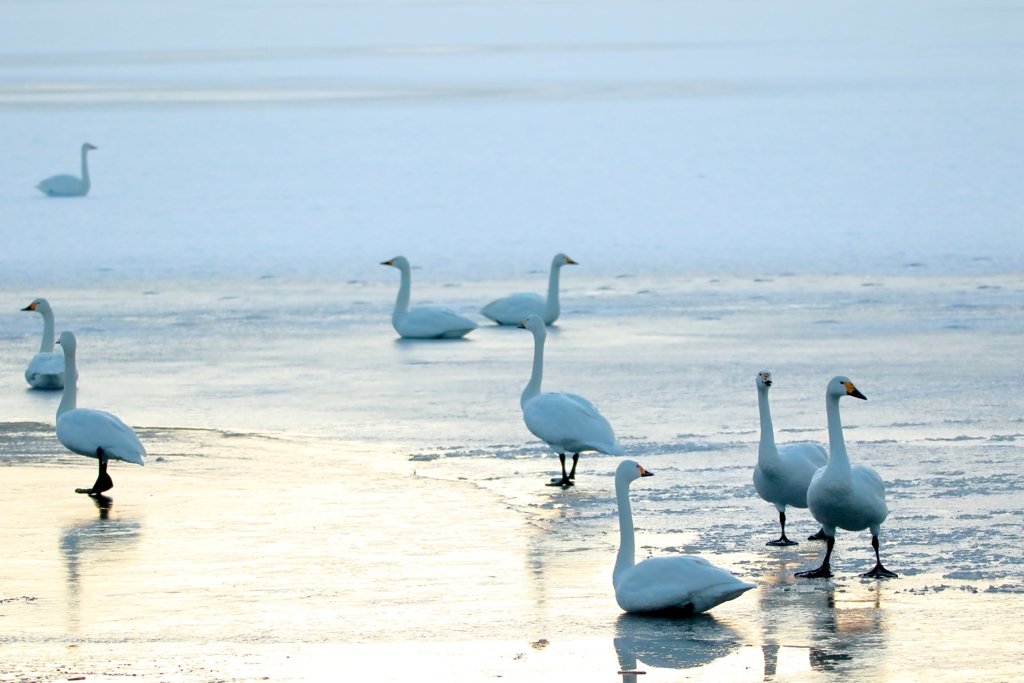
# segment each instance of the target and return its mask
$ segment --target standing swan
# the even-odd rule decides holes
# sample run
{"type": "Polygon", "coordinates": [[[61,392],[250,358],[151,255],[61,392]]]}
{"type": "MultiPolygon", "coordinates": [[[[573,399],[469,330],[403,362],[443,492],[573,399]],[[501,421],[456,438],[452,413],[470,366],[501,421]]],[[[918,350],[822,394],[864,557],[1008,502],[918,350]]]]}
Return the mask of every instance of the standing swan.
{"type": "Polygon", "coordinates": [[[401,273],[401,283],[392,319],[393,327],[403,338],[426,339],[434,339],[438,338],[451,339],[462,337],[478,327],[476,323],[447,309],[433,306],[425,306],[409,309],[411,284],[410,265],[406,257],[398,256],[380,264],[398,268],[401,273]]]}
{"type": "Polygon", "coordinates": [[[63,351],[54,351],[54,318],[52,309],[46,299],[37,298],[21,311],[36,311],[42,315],[44,323],[42,339],[39,352],[32,358],[25,372],[25,378],[29,385],[36,389],[60,389],[64,386],[65,370],[65,363],[63,351]]]}
{"type": "Polygon", "coordinates": [[[722,603],[736,598],[757,585],[741,581],[727,571],[716,567],[701,557],[681,555],[651,558],[635,565],[635,541],[629,494],[629,484],[639,478],[654,475],[634,461],[625,460],[617,467],[615,479],[620,531],[620,546],[613,574],[613,582],[617,604],[627,612],[654,612],[670,610],[685,616],[702,613],[722,603]]]}
{"type": "Polygon", "coordinates": [[[826,406],[830,448],[828,464],[816,472],[807,491],[807,499],[811,513],[822,525],[827,544],[826,554],[821,566],[815,570],[800,572],[795,576],[807,578],[831,578],[830,559],[834,545],[836,527],[856,532],[870,527],[872,535],[872,544],[876,557],[876,567],[862,576],[874,578],[896,578],[896,574],[884,568],[880,562],[878,537],[881,525],[888,515],[883,481],[875,470],[865,465],[850,465],[844,441],[839,411],[839,400],[843,395],[866,400],[847,377],[837,376],[830,381],[826,390],[826,406]]]}
{"type": "Polygon", "coordinates": [[[533,293],[517,293],[493,301],[481,309],[481,314],[501,325],[517,325],[533,313],[539,315],[547,325],[553,324],[560,316],[559,291],[559,277],[561,266],[579,264],[564,254],[559,252],[554,258],[551,264],[547,297],[545,298],[533,293]]]}
{"type": "Polygon", "coordinates": [[[72,332],[65,331],[60,334],[59,343],[65,352],[67,378],[62,399],[57,411],[56,434],[61,443],[72,452],[89,457],[96,457],[99,463],[99,475],[92,488],[87,489],[79,488],[75,492],[98,496],[113,487],[113,482],[107,471],[108,460],[114,459],[144,465],[142,456],[147,453],[134,431],[115,416],[104,411],[77,408],[76,338],[72,332]]]}
{"type": "MultiPolygon", "coordinates": [[[[785,533],[786,516],[784,511],[788,507],[807,508],[807,489],[816,471],[826,465],[828,459],[825,449],[817,443],[805,442],[784,445],[781,449],[776,447],[768,399],[768,389],[772,384],[771,373],[763,370],[756,379],[760,417],[760,427],[761,433],[758,454],[758,462],[753,473],[753,482],[758,495],[767,502],[773,503],[778,511],[781,530],[780,539],[765,543],[770,546],[783,546],[796,545],[795,541],[788,539],[785,533]]],[[[811,540],[818,538],[812,535],[811,540]]]]}
{"type": "Polygon", "coordinates": [[[624,449],[617,441],[609,423],[588,400],[577,395],[558,392],[541,393],[544,342],[546,337],[546,327],[539,315],[533,314],[518,326],[533,332],[535,343],[534,360],[531,378],[520,399],[524,420],[530,432],[552,447],[559,456],[563,477],[553,479],[550,485],[563,486],[573,485],[579,453],[585,451],[595,451],[611,455],[623,455],[624,449]],[[566,451],[574,453],[571,472],[566,473],[565,456],[566,451]]]}
{"type": "Polygon", "coordinates": [[[81,148],[81,165],[82,177],[80,178],[67,174],[56,175],[43,180],[37,184],[36,188],[48,196],[59,197],[85,196],[89,191],[91,186],[87,162],[87,151],[98,149],[90,143],[84,143],[81,148]]]}

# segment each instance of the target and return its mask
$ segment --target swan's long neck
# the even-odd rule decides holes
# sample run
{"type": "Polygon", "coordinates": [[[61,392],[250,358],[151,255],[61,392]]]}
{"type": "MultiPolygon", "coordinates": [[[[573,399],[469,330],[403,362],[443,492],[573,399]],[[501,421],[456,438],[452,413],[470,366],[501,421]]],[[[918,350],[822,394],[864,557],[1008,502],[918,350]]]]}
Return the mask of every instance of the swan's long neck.
{"type": "Polygon", "coordinates": [[[616,492],[618,508],[620,533],[620,545],[613,573],[613,585],[617,585],[621,573],[635,566],[635,548],[634,529],[629,498],[629,482],[616,477],[616,492]]]}
{"type": "Polygon", "coordinates": [[[534,331],[534,338],[535,342],[533,367],[530,381],[524,390],[521,397],[521,407],[525,407],[526,403],[541,393],[543,366],[544,345],[546,334],[542,331],[534,331]]]}
{"type": "Polygon", "coordinates": [[[407,314],[409,308],[411,288],[411,275],[409,266],[400,267],[401,277],[400,289],[397,296],[395,308],[393,315],[393,322],[403,317],[407,314]]]}
{"type": "Polygon", "coordinates": [[[546,303],[545,308],[545,321],[553,320],[559,316],[560,312],[559,292],[560,286],[560,273],[561,265],[557,261],[552,263],[549,278],[549,283],[546,303]]]}
{"type": "Polygon", "coordinates": [[[57,410],[56,417],[58,421],[65,412],[76,409],[77,405],[77,373],[75,353],[64,349],[65,360],[64,379],[64,384],[62,398],[57,410]]]}
{"type": "Polygon", "coordinates": [[[830,472],[845,473],[849,476],[850,470],[850,465],[844,439],[839,408],[839,396],[826,395],[826,406],[830,452],[827,466],[830,472]]]}
{"type": "Polygon", "coordinates": [[[83,182],[88,185],[90,181],[87,162],[87,158],[88,148],[83,146],[81,153],[81,164],[82,178],[83,182]]]}
{"type": "Polygon", "coordinates": [[[778,453],[774,437],[773,425],[770,412],[767,387],[758,386],[758,397],[760,420],[760,439],[758,455],[759,464],[764,465],[778,460],[778,453]]]}
{"type": "Polygon", "coordinates": [[[49,353],[54,351],[54,341],[55,337],[54,326],[54,319],[52,310],[45,309],[41,311],[44,323],[44,327],[40,349],[40,353],[49,353]]]}

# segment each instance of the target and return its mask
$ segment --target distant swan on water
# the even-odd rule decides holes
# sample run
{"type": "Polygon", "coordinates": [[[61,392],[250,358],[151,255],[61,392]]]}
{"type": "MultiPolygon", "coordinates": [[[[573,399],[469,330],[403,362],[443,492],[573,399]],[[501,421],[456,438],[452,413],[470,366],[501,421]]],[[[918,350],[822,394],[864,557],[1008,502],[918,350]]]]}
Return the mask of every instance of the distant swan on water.
{"type": "Polygon", "coordinates": [[[81,148],[81,178],[66,174],[57,175],[44,179],[35,186],[46,195],[54,197],[65,197],[84,196],[89,192],[91,185],[88,168],[87,159],[87,152],[98,148],[89,143],[84,143],[81,148]]]}
{"type": "Polygon", "coordinates": [[[63,350],[54,350],[55,336],[54,317],[52,309],[47,300],[42,298],[37,298],[26,307],[20,310],[27,312],[38,312],[43,318],[44,325],[41,344],[39,352],[32,358],[25,372],[25,379],[32,388],[50,390],[63,388],[65,376],[65,360],[63,350]]]}
{"type": "MultiPolygon", "coordinates": [[[[767,502],[773,503],[778,511],[781,530],[780,538],[765,544],[772,546],[789,546],[797,543],[787,538],[785,531],[786,518],[785,507],[807,508],[807,489],[816,471],[826,465],[828,459],[826,451],[820,444],[808,442],[794,443],[776,447],[767,393],[772,384],[771,372],[761,371],[756,378],[760,416],[760,440],[758,452],[758,461],[753,473],[753,482],[758,495],[767,502]]],[[[824,533],[810,537],[810,540],[824,540],[824,533]]]]}
{"type": "Polygon", "coordinates": [[[107,463],[113,459],[143,465],[143,457],[147,452],[133,430],[112,414],[98,410],[77,408],[76,338],[72,332],[63,331],[58,342],[63,348],[66,361],[67,378],[62,399],[57,411],[56,434],[60,442],[74,453],[97,459],[99,464],[98,478],[90,489],[78,488],[75,492],[97,496],[113,487],[113,482],[107,471],[107,463]]]}
{"type": "Polygon", "coordinates": [[[740,580],[727,571],[714,566],[701,557],[678,555],[648,558],[636,565],[634,531],[629,494],[630,483],[636,479],[654,475],[634,461],[626,460],[619,464],[615,476],[615,487],[617,500],[620,532],[620,545],[613,573],[613,583],[617,603],[624,611],[637,613],[670,611],[682,616],[702,613],[722,603],[736,598],[757,585],[740,580]]]}
{"type": "Polygon", "coordinates": [[[617,441],[611,426],[590,401],[578,395],[559,392],[541,392],[544,345],[547,332],[544,321],[535,313],[518,326],[532,332],[534,336],[534,360],[531,378],[521,396],[521,406],[525,423],[531,433],[547,443],[558,454],[562,471],[561,478],[552,479],[551,485],[572,486],[580,451],[595,451],[611,455],[623,455],[624,449],[617,441]],[[565,452],[573,452],[572,472],[566,473],[565,452]]]}
{"type": "Polygon", "coordinates": [[[411,278],[409,261],[404,256],[397,256],[380,264],[400,269],[401,281],[392,320],[393,326],[401,337],[417,339],[451,339],[463,337],[479,326],[475,322],[448,309],[432,306],[422,306],[410,309],[411,278]]]}
{"type": "Polygon", "coordinates": [[[859,531],[870,528],[872,536],[872,544],[876,557],[876,566],[862,576],[873,578],[897,578],[896,574],[883,567],[879,556],[879,539],[880,527],[888,515],[883,481],[875,470],[865,465],[851,465],[845,445],[839,410],[839,399],[846,396],[867,400],[847,377],[838,376],[829,381],[826,391],[826,405],[830,450],[828,464],[816,472],[808,488],[807,497],[810,511],[822,525],[826,538],[826,554],[821,566],[814,570],[799,572],[795,576],[806,578],[827,578],[832,576],[830,561],[835,541],[836,527],[851,531],[859,531]]]}
{"type": "Polygon", "coordinates": [[[560,252],[553,259],[550,269],[547,297],[532,293],[517,293],[493,301],[481,309],[481,314],[501,325],[517,325],[532,314],[539,315],[548,326],[554,323],[560,315],[559,288],[559,272],[564,265],[577,265],[577,262],[560,252]]]}

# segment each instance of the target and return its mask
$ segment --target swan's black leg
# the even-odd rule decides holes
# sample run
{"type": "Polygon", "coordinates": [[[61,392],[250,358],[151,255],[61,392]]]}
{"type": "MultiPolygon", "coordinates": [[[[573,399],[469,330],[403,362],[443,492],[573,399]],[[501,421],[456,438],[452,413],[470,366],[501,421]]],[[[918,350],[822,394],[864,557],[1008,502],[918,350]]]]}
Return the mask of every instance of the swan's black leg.
{"type": "Polygon", "coordinates": [[[113,487],[113,482],[107,471],[108,461],[101,447],[97,451],[97,457],[99,464],[99,470],[97,479],[92,488],[86,489],[81,488],[76,489],[76,493],[92,495],[99,495],[113,487]]]}
{"type": "Polygon", "coordinates": [[[874,534],[872,537],[872,546],[876,555],[876,566],[870,571],[861,575],[862,577],[877,578],[898,578],[898,575],[884,568],[880,562],[878,537],[874,534]]]}
{"type": "Polygon", "coordinates": [[[780,511],[779,516],[781,531],[781,537],[777,540],[767,542],[766,545],[771,546],[788,546],[795,545],[798,543],[787,538],[785,534],[785,527],[786,517],[784,511],[780,511]]]}
{"type": "MultiPolygon", "coordinates": [[[[565,487],[574,485],[566,471],[565,462],[565,454],[560,452],[559,456],[562,472],[562,478],[552,478],[549,486],[560,486],[565,487]]],[[[574,460],[573,473],[575,470],[575,462],[574,460]]]]}
{"type": "Polygon", "coordinates": [[[832,573],[830,569],[830,557],[832,553],[835,541],[834,536],[826,536],[827,547],[825,557],[821,566],[815,570],[801,572],[797,572],[795,576],[803,578],[828,578],[832,577],[832,573]]]}
{"type": "MultiPolygon", "coordinates": [[[[572,466],[570,471],[568,475],[569,480],[575,480],[575,473],[579,457],[579,453],[574,453],[572,460],[572,466]]],[[[563,474],[564,472],[564,464],[563,466],[563,474]]]]}
{"type": "Polygon", "coordinates": [[[818,532],[813,535],[809,536],[807,540],[811,540],[813,541],[818,540],[823,541],[827,538],[822,527],[818,532]]]}

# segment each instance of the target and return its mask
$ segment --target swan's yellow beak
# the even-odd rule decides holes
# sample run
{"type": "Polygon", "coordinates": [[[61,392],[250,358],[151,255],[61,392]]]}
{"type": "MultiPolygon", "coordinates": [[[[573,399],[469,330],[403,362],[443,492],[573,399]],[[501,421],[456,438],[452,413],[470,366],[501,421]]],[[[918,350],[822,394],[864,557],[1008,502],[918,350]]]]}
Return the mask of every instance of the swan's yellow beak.
{"type": "Polygon", "coordinates": [[[19,310],[23,311],[35,311],[37,307],[37,302],[33,302],[26,307],[22,309],[19,310]]]}
{"type": "Polygon", "coordinates": [[[645,477],[654,476],[654,473],[645,469],[642,466],[638,465],[638,468],[641,474],[641,477],[645,477]]]}
{"type": "Polygon", "coordinates": [[[571,265],[578,265],[578,262],[577,262],[572,259],[566,256],[565,260],[566,264],[571,265]]]}
{"type": "Polygon", "coordinates": [[[394,266],[394,259],[390,259],[392,260],[385,261],[380,263],[380,265],[394,266]]]}
{"type": "Polygon", "coordinates": [[[847,395],[860,399],[867,400],[867,397],[863,395],[860,391],[856,389],[852,382],[842,382],[847,391],[847,395]]]}
{"type": "Polygon", "coordinates": [[[523,320],[517,327],[520,329],[526,329],[527,320],[523,320]]]}

